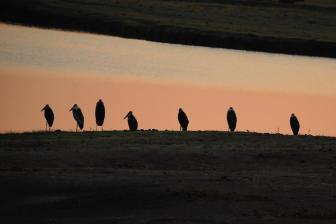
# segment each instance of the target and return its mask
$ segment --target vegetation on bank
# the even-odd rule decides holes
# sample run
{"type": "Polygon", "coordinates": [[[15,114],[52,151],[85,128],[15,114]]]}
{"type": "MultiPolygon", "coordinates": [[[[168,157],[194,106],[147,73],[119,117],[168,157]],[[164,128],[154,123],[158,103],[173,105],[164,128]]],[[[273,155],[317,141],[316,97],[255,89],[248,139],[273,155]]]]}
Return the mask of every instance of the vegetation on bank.
{"type": "MultiPolygon", "coordinates": [[[[122,161],[128,164],[126,168],[133,163],[136,167],[140,163],[139,158],[141,158],[141,166],[151,166],[153,170],[160,169],[168,157],[172,157],[174,164],[167,165],[166,169],[177,169],[177,165],[186,170],[199,170],[199,162],[205,163],[217,170],[227,171],[229,166],[234,169],[241,165],[241,169],[247,169],[244,159],[235,157],[238,153],[243,157],[248,157],[253,160],[252,166],[258,166],[262,171],[264,164],[258,164],[258,156],[267,157],[271,155],[270,160],[274,159],[282,163],[284,168],[288,168],[288,160],[294,152],[300,159],[310,160],[310,166],[325,164],[327,162],[333,162],[336,157],[334,147],[336,142],[334,137],[312,136],[307,135],[293,136],[277,134],[244,132],[200,131],[190,131],[186,132],[172,131],[103,131],[78,133],[72,132],[44,132],[0,134],[0,154],[3,158],[1,168],[6,171],[12,167],[22,168],[70,168],[72,159],[76,160],[77,166],[84,167],[101,167],[118,168],[118,164],[122,161]],[[207,159],[203,157],[204,153],[216,155],[222,159],[215,160],[211,157],[207,159]],[[194,156],[196,160],[184,168],[186,160],[190,163],[194,156]],[[237,159],[236,163],[231,163],[231,155],[237,159]],[[95,159],[91,157],[94,153],[95,159]],[[286,156],[286,159],[280,156],[286,156]]],[[[294,163],[298,162],[296,157],[294,163]]]]}
{"type": "Polygon", "coordinates": [[[240,0],[174,0],[148,0],[144,1],[136,0],[60,0],[56,1],[50,0],[5,0],[0,2],[0,21],[45,27],[89,32],[164,42],[248,50],[331,57],[336,57],[336,4],[332,4],[327,0],[309,0],[293,4],[286,4],[273,0],[256,0],[252,1],[240,0]]]}

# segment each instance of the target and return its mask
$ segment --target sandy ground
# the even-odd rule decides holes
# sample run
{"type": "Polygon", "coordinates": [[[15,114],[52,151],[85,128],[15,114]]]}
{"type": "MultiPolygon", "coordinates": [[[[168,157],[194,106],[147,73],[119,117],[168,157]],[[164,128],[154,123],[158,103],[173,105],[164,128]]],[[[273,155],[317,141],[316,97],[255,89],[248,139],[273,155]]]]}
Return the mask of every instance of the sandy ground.
{"type": "Polygon", "coordinates": [[[0,211],[1,223],[170,223],[336,223],[336,138],[304,136],[290,136],[248,133],[236,133],[232,135],[224,132],[148,132],[56,133],[0,134],[0,211]]]}

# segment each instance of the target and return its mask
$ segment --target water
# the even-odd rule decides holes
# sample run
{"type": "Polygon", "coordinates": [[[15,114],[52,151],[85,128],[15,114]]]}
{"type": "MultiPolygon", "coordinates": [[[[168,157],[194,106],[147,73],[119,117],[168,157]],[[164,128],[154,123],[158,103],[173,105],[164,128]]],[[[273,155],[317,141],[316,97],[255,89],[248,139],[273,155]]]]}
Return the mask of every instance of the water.
{"type": "Polygon", "coordinates": [[[334,115],[336,111],[336,98],[335,83],[336,59],[294,56],[189,46],[158,43],[99,35],[32,28],[0,24],[0,70],[1,92],[0,131],[22,131],[39,130],[44,128],[43,114],[38,111],[48,102],[56,112],[55,129],[74,130],[75,125],[69,110],[74,103],[80,104],[86,118],[85,130],[95,129],[94,108],[97,99],[102,98],[107,108],[105,129],[124,129],[128,126],[122,118],[131,109],[139,121],[140,128],[149,128],[178,130],[177,113],[179,107],[183,107],[190,119],[190,129],[195,130],[227,130],[226,119],[226,111],[230,105],[234,107],[238,115],[238,130],[290,133],[289,116],[294,112],[302,123],[301,134],[336,135],[336,119],[334,115]]]}

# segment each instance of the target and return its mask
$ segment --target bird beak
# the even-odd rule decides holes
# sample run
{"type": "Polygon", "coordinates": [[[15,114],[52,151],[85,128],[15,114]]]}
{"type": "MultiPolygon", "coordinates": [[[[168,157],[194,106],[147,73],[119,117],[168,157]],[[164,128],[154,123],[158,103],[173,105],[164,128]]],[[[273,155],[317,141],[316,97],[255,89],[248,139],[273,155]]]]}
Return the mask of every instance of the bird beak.
{"type": "Polygon", "coordinates": [[[45,110],[46,107],[43,107],[41,110],[41,112],[45,110]]]}
{"type": "Polygon", "coordinates": [[[123,118],[125,119],[131,114],[129,113],[123,118]]]}
{"type": "Polygon", "coordinates": [[[73,106],[72,108],[68,111],[72,111],[73,110],[73,106]]]}

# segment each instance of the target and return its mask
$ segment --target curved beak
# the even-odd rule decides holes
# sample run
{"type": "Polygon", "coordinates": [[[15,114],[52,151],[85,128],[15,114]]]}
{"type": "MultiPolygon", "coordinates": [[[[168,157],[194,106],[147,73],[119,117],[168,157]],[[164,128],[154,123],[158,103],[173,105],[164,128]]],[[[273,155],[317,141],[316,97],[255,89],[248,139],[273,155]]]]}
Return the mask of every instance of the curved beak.
{"type": "Polygon", "coordinates": [[[73,106],[72,108],[68,111],[72,111],[73,110],[73,106]]]}
{"type": "Polygon", "coordinates": [[[46,108],[47,107],[43,107],[41,110],[41,112],[45,110],[46,108]]]}

